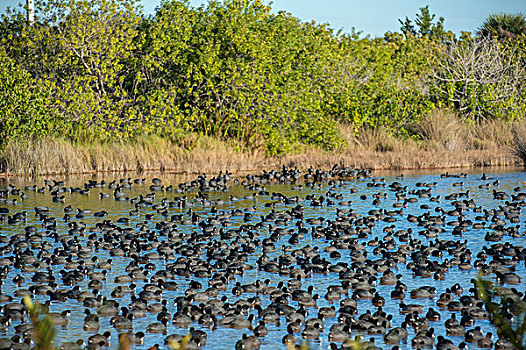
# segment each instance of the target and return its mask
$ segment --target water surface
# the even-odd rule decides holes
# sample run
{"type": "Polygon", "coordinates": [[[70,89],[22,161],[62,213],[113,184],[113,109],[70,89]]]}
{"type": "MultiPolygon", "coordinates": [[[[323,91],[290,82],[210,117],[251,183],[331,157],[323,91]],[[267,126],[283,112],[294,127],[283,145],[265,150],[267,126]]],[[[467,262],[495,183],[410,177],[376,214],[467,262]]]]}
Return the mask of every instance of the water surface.
{"type": "MultiPolygon", "coordinates": [[[[171,220],[175,214],[191,221],[193,215],[203,222],[225,213],[235,213],[226,221],[211,221],[219,230],[237,229],[242,225],[260,223],[271,211],[277,214],[276,220],[268,220],[257,229],[259,237],[251,238],[245,233],[237,234],[250,240],[264,240],[277,226],[297,233],[299,220],[309,232],[318,226],[327,227],[328,222],[336,220],[340,208],[367,217],[371,210],[401,210],[395,222],[375,221],[366,237],[358,238],[371,260],[381,259],[374,252],[375,246],[366,245],[370,240],[385,238],[384,228],[394,225],[395,231],[412,229],[414,239],[428,245],[436,239],[420,235],[424,228],[407,220],[408,215],[419,216],[425,213],[444,216],[445,222],[439,240],[465,241],[472,254],[471,262],[477,259],[477,254],[494,243],[485,240],[485,235],[493,230],[487,228],[477,229],[469,226],[461,237],[453,235],[454,221],[459,218],[436,211],[441,207],[444,213],[454,209],[453,200],[446,200],[446,196],[460,192],[465,195],[456,200],[473,200],[476,206],[488,211],[498,211],[489,218],[504,220],[507,227],[520,226],[519,231],[524,235],[525,215],[520,213],[518,222],[511,223],[501,210],[506,204],[506,200],[496,199],[493,191],[501,191],[510,194],[525,192],[525,173],[519,171],[486,173],[484,180],[480,172],[474,172],[461,177],[442,177],[439,172],[424,173],[407,173],[402,177],[387,173],[364,179],[344,179],[335,183],[323,182],[309,187],[302,181],[298,184],[280,184],[272,181],[262,185],[268,194],[252,195],[259,192],[261,188],[248,189],[231,181],[228,191],[205,192],[206,200],[196,199],[201,194],[196,190],[180,193],[164,190],[171,184],[175,190],[178,184],[190,180],[172,176],[157,176],[162,180],[163,190],[151,188],[153,176],[149,176],[143,184],[132,184],[132,189],[121,189],[129,199],[138,199],[151,193],[156,193],[151,205],[136,208],[134,200],[117,201],[107,184],[114,180],[119,184],[119,178],[68,177],[63,187],[83,189],[88,180],[100,181],[105,178],[106,186],[99,188],[90,188],[89,194],[71,193],[58,193],[65,196],[63,203],[53,201],[48,187],[44,193],[23,189],[36,182],[38,188],[45,187],[43,179],[34,180],[12,179],[3,182],[0,187],[13,185],[28,196],[22,200],[19,195],[2,196],[9,199],[18,198],[17,204],[0,203],[0,208],[7,208],[9,212],[0,224],[0,235],[8,237],[18,234],[25,235],[27,226],[33,226],[55,250],[63,245],[54,239],[52,233],[75,236],[81,246],[86,246],[92,231],[101,238],[103,233],[94,231],[95,225],[103,220],[110,220],[114,223],[123,217],[130,221],[118,225],[139,232],[142,226],[159,235],[158,222],[171,220]],[[402,207],[394,207],[399,202],[389,186],[397,181],[409,190],[430,189],[431,198],[439,196],[439,202],[408,193],[406,198],[417,198],[416,202],[408,202],[402,207]],[[56,230],[44,227],[34,208],[44,206],[50,208],[47,216],[56,218],[56,230]],[[303,219],[278,220],[280,213],[286,212],[299,205],[303,207],[303,219]],[[76,219],[77,208],[90,209],[94,212],[104,210],[109,214],[103,219],[90,214],[76,219]],[[26,220],[9,224],[6,217],[26,211],[26,220]],[[70,231],[74,222],[83,222],[87,228],[81,233],[70,231]],[[288,204],[272,194],[279,193],[287,198],[298,197],[299,202],[288,204]],[[64,209],[67,205],[75,209],[69,221],[64,220],[64,209]],[[310,198],[325,197],[322,206],[312,206],[310,198]],[[168,206],[182,196],[185,200],[185,206],[168,206]],[[163,203],[167,204],[164,215],[153,207],[163,203]],[[322,218],[322,222],[309,224],[308,218],[322,218]],[[248,222],[244,216],[247,211],[253,216],[248,222]],[[100,193],[109,193],[111,198],[101,198],[100,193]],[[379,203],[373,202],[379,196],[379,203]]],[[[472,279],[476,277],[476,269],[465,271],[453,266],[447,271],[445,280],[418,277],[406,266],[411,260],[409,256],[407,263],[399,263],[392,269],[396,274],[400,274],[409,291],[424,285],[434,286],[437,290],[436,297],[456,283],[463,287],[465,295],[473,295],[469,291],[473,286],[472,279]]],[[[230,303],[256,296],[246,292],[240,296],[233,295],[232,290],[237,283],[247,284],[268,279],[273,287],[281,281],[287,283],[289,276],[261,271],[256,261],[263,255],[260,246],[255,252],[247,254],[246,265],[253,267],[229,282],[227,290],[219,294],[218,299],[225,295],[230,303]]],[[[81,330],[86,307],[75,299],[50,304],[50,312],[72,311],[69,325],[58,329],[57,343],[87,338],[92,334],[81,330]]],[[[290,234],[284,234],[275,244],[275,251],[265,254],[271,259],[280,258],[284,246],[300,249],[306,246],[318,247],[320,256],[333,264],[340,262],[353,264],[348,250],[340,250],[341,257],[333,258],[323,249],[331,244],[331,239],[313,237],[308,233],[296,243],[289,243],[290,234]]],[[[119,298],[112,297],[111,293],[118,284],[114,282],[114,277],[127,274],[126,268],[131,260],[129,256],[111,257],[109,251],[101,247],[90,253],[103,261],[111,258],[113,262],[100,293],[124,306],[131,302],[131,293],[119,298]]],[[[251,334],[249,330],[238,330],[220,327],[213,331],[194,322],[189,326],[208,332],[207,349],[232,349],[244,333],[251,334]]],[[[319,295],[318,308],[335,305],[338,311],[339,301],[331,303],[323,298],[328,286],[340,284],[338,273],[315,274],[303,280],[302,290],[312,285],[319,295]]],[[[33,272],[24,272],[18,267],[10,265],[10,270],[3,280],[2,293],[12,295],[17,291],[42,283],[32,282],[33,272]],[[17,274],[25,278],[25,283],[19,286],[12,281],[17,274]]],[[[199,281],[205,290],[208,286],[208,278],[177,276],[172,279],[180,285],[177,291],[163,291],[162,298],[167,300],[168,311],[173,315],[177,310],[173,300],[184,295],[191,281],[199,281]]],[[[400,301],[389,298],[394,286],[376,285],[376,291],[387,300],[383,310],[393,316],[392,327],[400,326],[406,316],[399,312],[400,301]]],[[[263,349],[284,349],[281,340],[286,333],[286,322],[284,316],[279,325],[267,324],[269,334],[261,339],[263,349]]],[[[447,335],[444,323],[452,312],[436,307],[436,299],[411,299],[408,292],[404,303],[423,304],[425,312],[430,306],[440,312],[443,320],[431,323],[437,335],[447,335]]],[[[136,348],[147,348],[157,343],[163,347],[165,335],[188,333],[188,328],[177,328],[170,322],[165,334],[146,334],[143,344],[136,348]]],[[[312,347],[327,348],[329,330],[338,318],[329,318],[324,321],[324,331],[319,339],[311,341],[312,347]]],[[[178,221],[176,225],[179,233],[191,235],[202,232],[202,227],[196,222],[178,221]]],[[[144,331],[149,324],[157,321],[157,313],[133,320],[133,332],[144,331]]],[[[110,317],[101,317],[99,334],[107,330],[113,332],[111,348],[116,348],[118,333],[110,323],[110,317]]],[[[147,277],[177,260],[181,255],[177,254],[171,258],[151,260],[155,267],[147,277]]],[[[358,300],[358,314],[377,311],[370,300],[358,300]]],[[[504,235],[500,242],[511,242],[514,246],[526,247],[526,238],[504,235]]],[[[12,337],[21,321],[13,320],[10,326],[0,331],[0,337],[12,337]]],[[[463,211],[464,221],[481,222],[476,217],[484,214],[468,209],[463,211]]],[[[60,272],[65,265],[51,265],[52,270],[57,278],[58,288],[74,288],[61,285],[60,272]]],[[[477,320],[476,324],[486,332],[497,333],[487,320],[477,320]]],[[[392,347],[383,343],[383,335],[364,335],[366,339],[373,338],[379,347],[392,347]]],[[[526,276],[525,262],[520,260],[515,267],[517,276],[526,276]]],[[[38,258],[42,242],[28,246],[38,258]]],[[[219,235],[201,239],[204,245],[221,239],[219,235]]],[[[410,327],[408,342],[399,345],[403,348],[411,348],[410,340],[415,333],[410,327]]],[[[268,296],[260,295],[263,309],[271,303],[268,296]]],[[[83,290],[88,290],[89,277],[77,284],[83,290]]],[[[148,281],[136,280],[137,295],[148,281]]],[[[442,257],[429,259],[442,261],[454,258],[445,251],[442,257]]],[[[448,336],[457,346],[464,338],[460,336],[448,336]]],[[[317,308],[309,308],[308,318],[317,316],[317,308]]],[[[522,292],[526,289],[523,282],[513,287],[522,292]]],[[[36,299],[45,303],[47,296],[35,295],[36,299]]],[[[139,251],[141,256],[151,253],[154,249],[139,251]]],[[[156,240],[163,242],[168,238],[160,234],[156,240]]],[[[297,302],[289,299],[289,306],[298,307],[297,302]]],[[[206,248],[199,258],[206,260],[206,248]]],[[[257,311],[250,309],[249,313],[257,315],[257,311]]],[[[72,256],[72,261],[84,259],[72,256]]],[[[395,240],[398,247],[404,243],[395,240]]],[[[13,256],[12,251],[3,256],[13,256]]],[[[460,312],[454,312],[460,320],[460,312]]],[[[252,325],[257,325],[257,316],[252,325]]],[[[235,238],[225,241],[232,243],[235,238]]],[[[22,299],[18,295],[14,301],[22,299]]]]}

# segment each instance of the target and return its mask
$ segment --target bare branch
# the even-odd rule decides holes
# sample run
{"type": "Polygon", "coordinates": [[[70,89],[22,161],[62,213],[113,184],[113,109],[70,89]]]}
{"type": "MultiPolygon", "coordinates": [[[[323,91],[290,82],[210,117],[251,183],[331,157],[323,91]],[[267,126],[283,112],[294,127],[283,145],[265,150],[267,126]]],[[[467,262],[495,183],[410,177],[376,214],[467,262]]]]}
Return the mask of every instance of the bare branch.
{"type": "Polygon", "coordinates": [[[511,101],[518,101],[524,93],[526,77],[526,68],[520,63],[524,58],[519,50],[501,43],[490,38],[467,42],[452,43],[440,58],[431,80],[436,91],[452,103],[469,118],[479,120],[487,116],[513,117],[508,114],[507,107],[511,101]]]}

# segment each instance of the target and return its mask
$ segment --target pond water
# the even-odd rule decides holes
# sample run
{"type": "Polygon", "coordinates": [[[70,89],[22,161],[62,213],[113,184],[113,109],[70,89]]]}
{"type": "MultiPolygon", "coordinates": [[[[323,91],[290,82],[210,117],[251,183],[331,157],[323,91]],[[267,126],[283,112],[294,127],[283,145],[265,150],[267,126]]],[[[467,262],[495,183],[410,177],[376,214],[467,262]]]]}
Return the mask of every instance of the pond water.
{"type": "MultiPolygon", "coordinates": [[[[253,330],[199,324],[198,319],[207,306],[218,322],[225,318],[216,310],[235,310],[255,328],[262,318],[257,309],[285,305],[300,309],[299,301],[292,299],[293,290],[300,288],[319,295],[315,306],[304,306],[306,320],[316,318],[320,308],[334,308],[337,317],[324,318],[321,336],[309,340],[312,348],[329,348],[331,340],[340,347],[342,343],[328,337],[334,324],[348,322],[350,338],[360,334],[382,348],[392,348],[376,330],[360,331],[360,316],[379,311],[365,291],[376,293],[386,301],[381,308],[388,323],[386,330],[401,326],[406,319],[404,304],[422,305],[419,317],[423,320],[430,307],[438,312],[441,320],[428,322],[437,337],[444,336],[457,345],[466,340],[463,335],[448,335],[445,323],[454,313],[459,322],[468,305],[441,307],[437,305],[440,295],[457,283],[464,291],[451,299],[458,302],[462,296],[473,295],[473,280],[477,275],[476,265],[483,268],[495,280],[494,270],[514,276],[524,277],[518,284],[502,284],[521,292],[525,291],[525,216],[523,210],[526,175],[520,171],[487,170],[483,172],[442,174],[438,172],[397,174],[389,173],[314,182],[302,174],[297,183],[280,183],[278,175],[231,179],[226,186],[191,186],[191,179],[165,175],[148,175],[143,183],[120,181],[119,177],[73,177],[52,179],[60,182],[18,179],[0,180],[0,216],[2,295],[14,297],[11,303],[19,303],[24,293],[31,291],[33,298],[45,303],[53,295],[55,300],[48,306],[51,313],[71,310],[67,325],[57,327],[56,344],[85,340],[95,333],[112,332],[109,348],[117,348],[119,332],[145,332],[143,343],[134,348],[166,347],[164,338],[174,334],[187,335],[190,327],[207,333],[205,349],[232,349],[244,334],[252,336],[253,330]],[[83,327],[87,309],[96,314],[97,306],[72,297],[83,291],[98,290],[98,295],[111,300],[128,309],[133,299],[143,296],[145,285],[151,290],[143,304],[158,306],[164,299],[169,320],[164,333],[146,332],[149,325],[158,321],[159,313],[149,311],[132,319],[133,329],[116,329],[110,320],[113,316],[99,315],[99,330],[86,332],[83,327]],[[382,284],[381,278],[388,267],[407,288],[404,301],[391,298],[394,285],[382,284]],[[183,326],[174,325],[171,319],[176,312],[193,309],[193,322],[183,326]],[[428,298],[411,298],[410,291],[428,285],[437,290],[428,298]],[[491,245],[510,244],[515,252],[492,254],[491,245]],[[328,287],[343,285],[346,293],[327,297],[328,287]],[[355,315],[345,314],[341,304],[352,304],[356,300],[355,315]],[[134,292],[117,293],[122,286],[136,285],[134,292]],[[287,285],[301,274],[301,286],[281,287],[287,285]],[[265,294],[260,286],[277,287],[272,295],[265,294]],[[134,281],[117,282],[115,277],[131,275],[134,281]],[[162,287],[168,281],[177,282],[177,290],[162,287]],[[54,282],[38,276],[39,272],[53,275],[54,282]],[[41,295],[35,292],[43,285],[48,287],[41,295]],[[77,215],[79,208],[92,210],[77,215]],[[181,298],[196,293],[195,299],[181,298]],[[102,277],[101,284],[92,281],[102,277]],[[225,302],[230,306],[219,308],[225,302]]],[[[287,334],[287,317],[278,314],[279,322],[265,322],[268,334],[260,339],[262,349],[285,349],[281,339],[287,334]]],[[[12,338],[27,320],[14,318],[4,327],[0,327],[0,338],[12,338]]],[[[480,326],[483,334],[496,332],[487,319],[477,319],[464,330],[480,326]]],[[[411,348],[418,329],[408,325],[408,339],[399,343],[400,348],[411,348]]],[[[300,342],[306,325],[302,323],[296,336],[300,342]]],[[[2,304],[2,317],[8,315],[6,299],[2,304]]],[[[104,300],[94,295],[93,303],[104,300]]]]}

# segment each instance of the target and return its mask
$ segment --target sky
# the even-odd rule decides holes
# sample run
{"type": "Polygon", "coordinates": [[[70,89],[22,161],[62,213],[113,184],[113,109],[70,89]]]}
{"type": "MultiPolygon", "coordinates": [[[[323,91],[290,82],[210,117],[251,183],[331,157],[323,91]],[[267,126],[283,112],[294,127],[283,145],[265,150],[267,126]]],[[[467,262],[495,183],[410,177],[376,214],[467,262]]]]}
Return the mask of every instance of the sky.
{"type": "MultiPolygon", "coordinates": [[[[362,31],[362,36],[370,35],[372,37],[381,36],[388,31],[398,31],[400,27],[398,19],[415,18],[415,14],[419,12],[419,8],[428,5],[432,13],[445,18],[444,24],[445,28],[458,34],[462,31],[476,31],[488,15],[501,12],[514,13],[521,12],[526,14],[526,0],[408,0],[397,1],[393,0],[274,0],[272,6],[274,11],[284,10],[304,21],[314,20],[320,23],[329,23],[332,28],[341,29],[345,32],[350,32],[353,27],[358,31],[362,31]]],[[[156,7],[160,4],[160,0],[140,0],[146,14],[153,14],[156,7]]],[[[18,5],[21,1],[25,4],[25,0],[0,0],[0,13],[5,13],[5,9],[9,6],[13,7],[18,5]]],[[[197,6],[203,3],[207,3],[207,0],[190,0],[192,5],[197,6]]]]}

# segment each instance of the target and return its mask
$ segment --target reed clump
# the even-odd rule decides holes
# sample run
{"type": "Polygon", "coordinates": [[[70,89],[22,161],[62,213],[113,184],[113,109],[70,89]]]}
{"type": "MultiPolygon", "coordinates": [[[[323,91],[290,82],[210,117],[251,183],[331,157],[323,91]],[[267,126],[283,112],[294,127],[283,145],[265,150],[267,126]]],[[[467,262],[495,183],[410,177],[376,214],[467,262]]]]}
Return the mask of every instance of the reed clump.
{"type": "Polygon", "coordinates": [[[412,125],[411,128],[414,134],[422,140],[424,140],[423,147],[428,150],[434,150],[461,151],[466,149],[467,139],[463,129],[463,126],[460,120],[453,112],[446,110],[435,110],[426,116],[419,122],[412,125]]]}
{"type": "Polygon", "coordinates": [[[400,137],[395,135],[384,127],[375,127],[365,126],[355,130],[351,125],[341,126],[341,131],[347,141],[347,146],[342,148],[343,151],[350,152],[374,152],[383,153],[394,152],[398,153],[411,152],[417,150],[419,147],[413,139],[406,137],[400,137]]]}
{"type": "Polygon", "coordinates": [[[463,119],[454,112],[449,110],[435,110],[418,122],[411,125],[411,130],[422,142],[420,147],[427,150],[436,151],[444,150],[453,151],[475,150],[504,151],[509,148],[513,139],[513,123],[500,119],[484,119],[477,121],[463,119]]]}
{"type": "Polygon", "coordinates": [[[526,122],[523,121],[515,124],[512,131],[513,135],[513,151],[516,156],[520,159],[526,168],[526,122]]]}
{"type": "Polygon", "coordinates": [[[487,119],[474,124],[467,124],[464,129],[469,145],[470,149],[492,150],[509,149],[513,139],[513,123],[507,121],[487,119]]]}

